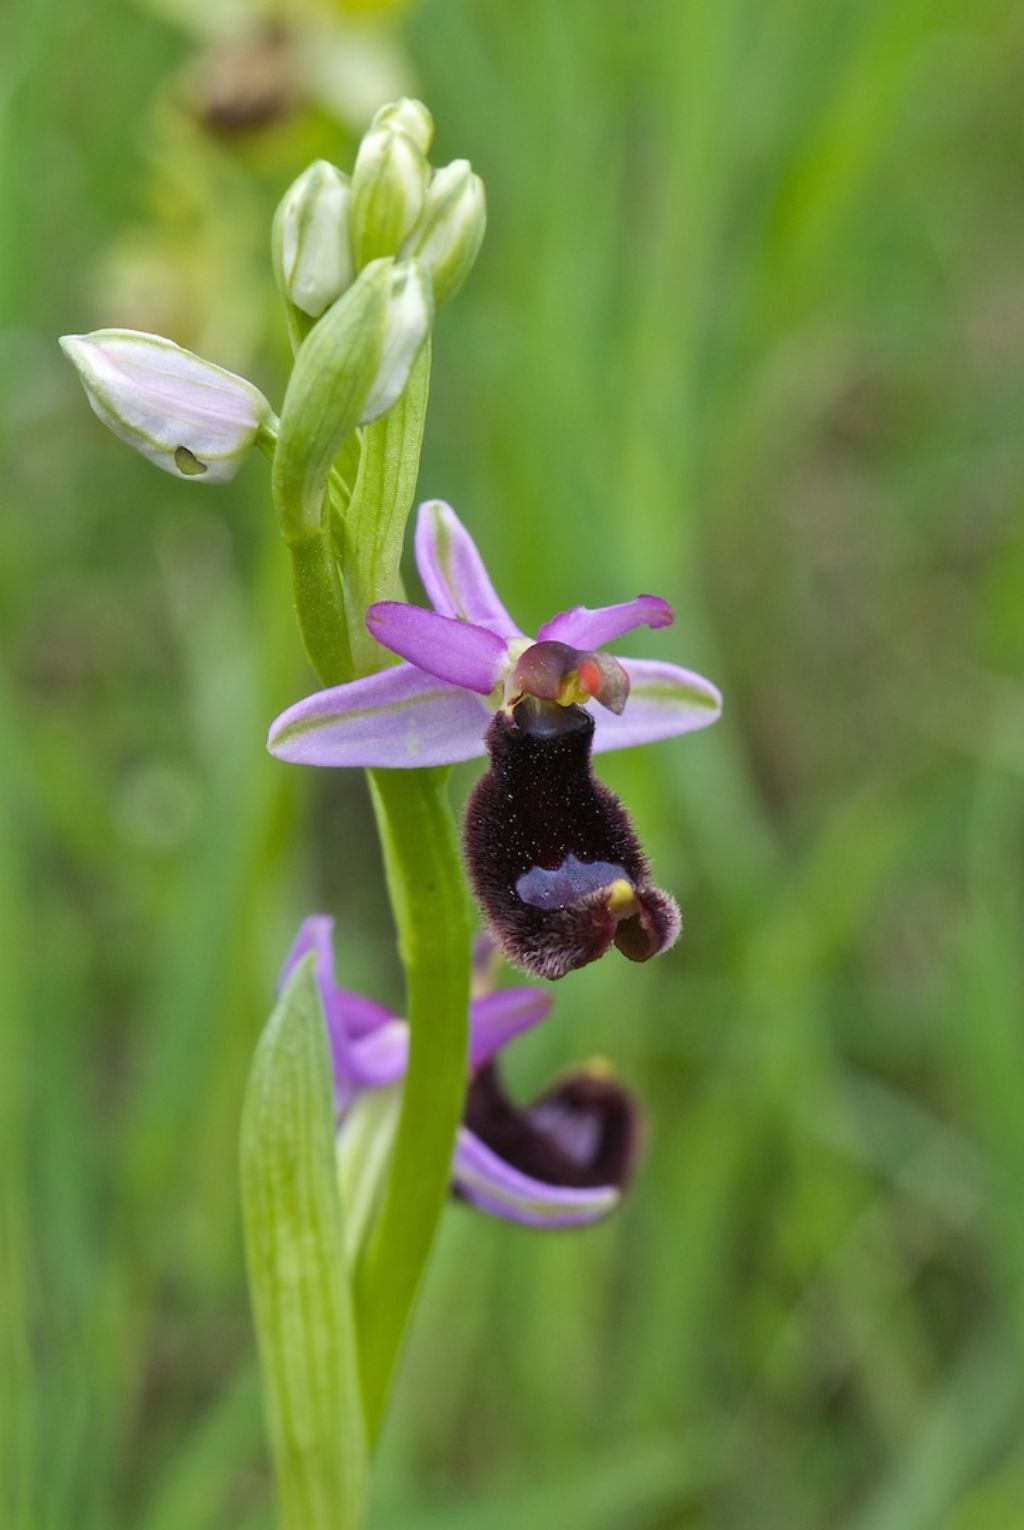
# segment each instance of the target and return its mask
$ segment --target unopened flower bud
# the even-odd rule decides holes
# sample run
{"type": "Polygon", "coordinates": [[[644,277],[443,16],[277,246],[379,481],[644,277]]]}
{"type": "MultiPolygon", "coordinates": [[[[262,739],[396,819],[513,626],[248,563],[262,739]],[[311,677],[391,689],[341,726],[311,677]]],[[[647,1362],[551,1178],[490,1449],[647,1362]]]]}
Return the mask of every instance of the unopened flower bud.
{"type": "Polygon", "coordinates": [[[391,285],[383,318],[382,340],[376,376],[363,405],[359,423],[366,424],[380,416],[393,406],[405,387],[412,364],[429,330],[433,315],[431,284],[426,269],[418,260],[408,260],[394,264],[391,285]]]}
{"type": "Polygon", "coordinates": [[[62,349],[76,367],[94,412],[121,440],[176,477],[199,478],[208,483],[226,482],[234,477],[272,413],[269,403],[251,383],[159,336],[129,330],[107,329],[86,335],[61,337],[62,349]]]}
{"type": "Polygon", "coordinates": [[[435,307],[439,309],[456,294],[473,267],[483,239],[486,225],[486,209],[483,182],[472,171],[469,161],[460,158],[435,172],[427,191],[423,214],[406,245],[405,253],[421,258],[430,270],[434,288],[435,307]]]}
{"type": "Polygon", "coordinates": [[[370,264],[312,329],[299,350],[283,404],[273,466],[274,493],[286,539],[296,543],[318,530],[328,472],[344,440],[357,426],[371,422],[394,405],[408,382],[410,370],[429,330],[433,312],[431,281],[421,262],[384,258],[370,264]]]}
{"type": "Polygon", "coordinates": [[[425,156],[428,152],[433,138],[434,127],[432,115],[424,104],[416,99],[403,97],[380,108],[372,119],[371,130],[380,127],[396,128],[405,132],[419,147],[425,156]]]}
{"type": "Polygon", "coordinates": [[[274,253],[280,284],[287,299],[306,314],[316,319],[351,283],[355,274],[352,260],[349,224],[351,189],[347,176],[327,161],[317,160],[292,184],[279,206],[274,225],[274,253]]]}
{"type": "Polygon", "coordinates": [[[352,178],[351,236],[353,257],[358,270],[377,257],[396,254],[415,227],[423,210],[431,170],[420,143],[403,125],[375,121],[359,147],[352,178]]]}

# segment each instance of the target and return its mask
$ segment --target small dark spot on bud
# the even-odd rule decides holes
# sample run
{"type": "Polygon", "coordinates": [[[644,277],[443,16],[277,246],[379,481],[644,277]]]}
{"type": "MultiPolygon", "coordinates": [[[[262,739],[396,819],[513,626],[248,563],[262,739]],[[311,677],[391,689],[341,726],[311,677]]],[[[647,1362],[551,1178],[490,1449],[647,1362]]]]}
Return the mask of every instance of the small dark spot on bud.
{"type": "Polygon", "coordinates": [[[679,915],[673,899],[650,884],[648,863],[624,807],[613,793],[593,776],[590,759],[594,722],[587,710],[529,698],[516,705],[511,717],[498,712],[486,736],[492,764],[469,797],[462,835],[471,881],[497,943],[509,959],[537,977],[557,978],[602,956],[614,942],[631,960],[646,960],[671,945],[679,933],[679,915]]]}
{"type": "Polygon", "coordinates": [[[208,466],[197,458],[185,445],[179,445],[174,451],[174,460],[179,472],[186,476],[198,476],[204,474],[208,471],[208,466]]]}

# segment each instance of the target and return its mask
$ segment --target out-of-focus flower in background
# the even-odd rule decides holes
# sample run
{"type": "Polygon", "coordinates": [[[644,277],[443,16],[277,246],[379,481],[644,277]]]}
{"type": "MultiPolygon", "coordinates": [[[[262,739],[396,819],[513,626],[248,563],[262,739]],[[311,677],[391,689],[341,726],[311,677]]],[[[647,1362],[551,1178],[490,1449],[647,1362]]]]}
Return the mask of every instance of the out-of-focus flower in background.
{"type": "MultiPolygon", "coordinates": [[[[500,1073],[499,1056],[512,1039],[546,1019],[552,1000],[534,987],[493,989],[489,943],[480,941],[476,951],[474,996],[471,1007],[467,1098],[452,1165],[452,1190],[458,1197],[495,1216],[536,1227],[581,1227],[605,1217],[619,1204],[638,1157],[643,1128],[635,1101],[603,1064],[565,1074],[529,1106],[520,1106],[506,1092],[500,1073]]],[[[338,1121],[337,1154],[350,1254],[365,1234],[381,1184],[397,1123],[400,1087],[408,1062],[409,1036],[407,1023],[370,999],[335,984],[332,948],[333,919],[314,915],[303,922],[279,979],[282,987],[299,961],[311,953],[331,1049],[338,1121]]]]}
{"type": "Polygon", "coordinates": [[[100,321],[114,311],[122,324],[144,331],[170,334],[196,350],[227,356],[235,367],[245,367],[259,350],[277,343],[277,319],[266,300],[270,284],[264,232],[282,181],[309,159],[342,159],[382,103],[408,94],[416,82],[397,24],[409,6],[389,0],[371,4],[321,4],[314,0],[273,0],[257,9],[245,0],[137,0],[138,5],[175,25],[191,39],[192,53],[165,81],[151,105],[145,143],[144,216],[119,233],[98,258],[91,282],[94,315],[100,321]]]}

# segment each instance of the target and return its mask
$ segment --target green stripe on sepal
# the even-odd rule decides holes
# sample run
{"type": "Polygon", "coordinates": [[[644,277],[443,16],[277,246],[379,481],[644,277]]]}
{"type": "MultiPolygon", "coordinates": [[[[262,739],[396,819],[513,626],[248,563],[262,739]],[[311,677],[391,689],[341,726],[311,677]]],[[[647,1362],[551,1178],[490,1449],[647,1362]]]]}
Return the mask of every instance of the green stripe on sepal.
{"type": "Polygon", "coordinates": [[[266,1414],[276,1475],[282,1530],[356,1530],[364,1521],[368,1473],[366,1436],[359,1385],[355,1331],[335,1162],[333,1084],[326,1029],[310,957],[297,966],[258,1043],[248,1083],[241,1128],[241,1180],[251,1296],[260,1353],[266,1414]]]}

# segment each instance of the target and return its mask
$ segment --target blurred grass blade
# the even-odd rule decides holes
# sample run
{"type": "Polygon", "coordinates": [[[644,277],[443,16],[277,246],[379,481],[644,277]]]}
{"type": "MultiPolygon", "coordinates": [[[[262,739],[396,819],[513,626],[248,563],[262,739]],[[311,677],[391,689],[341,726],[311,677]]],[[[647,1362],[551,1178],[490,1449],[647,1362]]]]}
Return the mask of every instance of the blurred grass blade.
{"type": "Polygon", "coordinates": [[[690,1524],[693,1498],[717,1479],[722,1469],[714,1432],[695,1428],[689,1450],[683,1451],[677,1436],[636,1438],[604,1450],[599,1457],[570,1458],[560,1470],[548,1472],[527,1483],[496,1483],[489,1491],[430,1506],[393,1509],[382,1503],[372,1522],[372,1530],[496,1530],[518,1530],[525,1525],[544,1528],[585,1526],[587,1530],[656,1530],[690,1524]]]}
{"type": "Polygon", "coordinates": [[[335,1174],[333,1100],[326,1032],[310,957],[297,967],[257,1046],[243,1113],[241,1140],[242,1193],[252,1300],[260,1348],[268,1425],[275,1464],[283,1530],[354,1530],[362,1523],[367,1473],[365,1437],[358,1382],[353,1315],[347,1278],[343,1229],[335,1174]]]}
{"type": "Polygon", "coordinates": [[[0,794],[0,965],[5,977],[0,1001],[0,1317],[0,1523],[15,1530],[32,1524],[32,1474],[36,1462],[37,1414],[33,1380],[32,1332],[34,1279],[32,1249],[26,1202],[29,1185],[26,1173],[28,1153],[29,1078],[28,985],[32,922],[29,902],[18,891],[27,881],[22,842],[27,817],[20,772],[9,768],[22,763],[16,752],[17,729],[0,676],[0,733],[7,770],[4,793],[0,794]]]}
{"type": "MultiPolygon", "coordinates": [[[[952,1512],[980,1468],[1018,1441],[1021,1400],[1020,1370],[1000,1334],[989,1334],[970,1340],[950,1366],[948,1380],[923,1412],[902,1453],[860,1514],[851,1521],[850,1530],[923,1530],[952,1524],[952,1512]]],[[[1015,1512],[998,1523],[1013,1524],[1019,1519],[1015,1512]]]]}
{"type": "MultiPolygon", "coordinates": [[[[225,1462],[251,1459],[259,1429],[259,1391],[255,1365],[247,1362],[236,1377],[227,1377],[218,1396],[183,1437],[174,1457],[158,1478],[135,1530],[177,1530],[186,1525],[192,1530],[219,1530],[232,1513],[237,1481],[225,1468],[225,1462]]],[[[240,1530],[236,1519],[232,1517],[233,1530],[240,1530]]]]}

